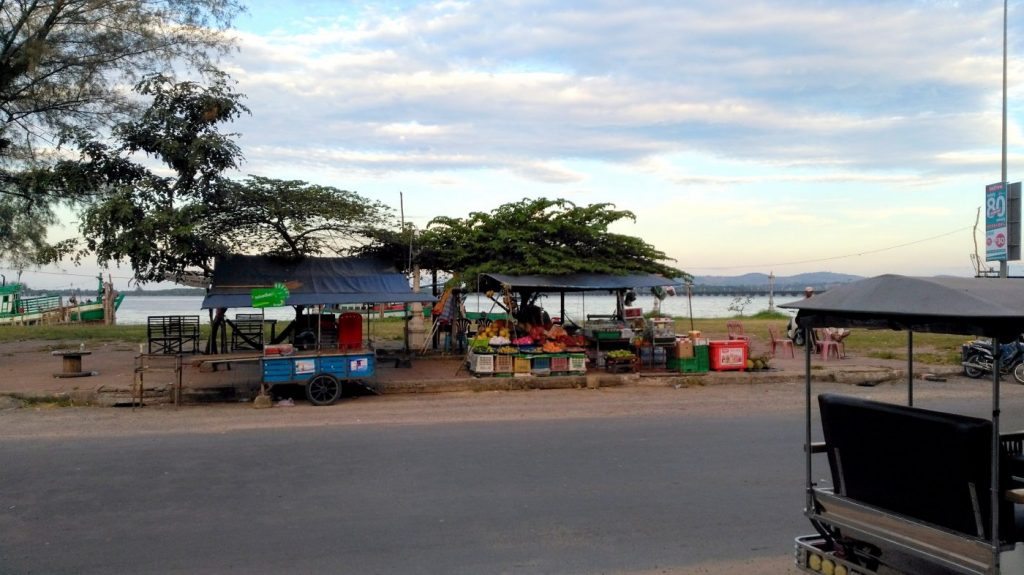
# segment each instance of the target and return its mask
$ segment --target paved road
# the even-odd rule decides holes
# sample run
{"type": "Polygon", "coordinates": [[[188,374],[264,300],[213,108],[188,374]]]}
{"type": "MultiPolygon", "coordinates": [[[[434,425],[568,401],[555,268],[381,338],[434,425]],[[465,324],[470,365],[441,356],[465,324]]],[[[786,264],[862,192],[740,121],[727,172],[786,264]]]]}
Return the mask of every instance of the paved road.
{"type": "MultiPolygon", "coordinates": [[[[0,432],[0,573],[702,573],[713,562],[771,560],[777,564],[790,554],[793,536],[809,530],[801,514],[801,426],[794,407],[769,409],[749,400],[737,411],[688,409],[686,401],[699,401],[702,390],[662,391],[676,407],[629,415],[581,415],[572,403],[588,391],[517,394],[574,412],[570,418],[497,418],[493,421],[460,421],[458,415],[431,423],[332,425],[331,415],[374,411],[375,404],[412,407],[419,398],[371,398],[314,411],[324,425],[257,429],[181,430],[105,436],[35,438],[0,432]]],[[[445,400],[432,398],[423,407],[444,410],[445,400]]],[[[473,400],[500,403],[507,393],[473,400]]],[[[626,390],[605,397],[629,398],[626,390]]]]}

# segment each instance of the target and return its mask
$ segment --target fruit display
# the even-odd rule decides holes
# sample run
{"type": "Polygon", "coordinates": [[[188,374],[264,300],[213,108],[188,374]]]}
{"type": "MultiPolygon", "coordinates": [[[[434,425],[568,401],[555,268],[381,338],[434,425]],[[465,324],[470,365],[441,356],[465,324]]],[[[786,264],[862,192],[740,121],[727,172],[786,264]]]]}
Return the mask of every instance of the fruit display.
{"type": "Polygon", "coordinates": [[[630,351],[626,350],[613,350],[606,353],[608,359],[624,360],[629,359],[633,359],[636,357],[634,353],[630,351]]]}
{"type": "Polygon", "coordinates": [[[501,337],[510,340],[513,334],[509,324],[507,320],[495,320],[477,334],[477,337],[485,338],[489,340],[496,337],[501,337]]]}

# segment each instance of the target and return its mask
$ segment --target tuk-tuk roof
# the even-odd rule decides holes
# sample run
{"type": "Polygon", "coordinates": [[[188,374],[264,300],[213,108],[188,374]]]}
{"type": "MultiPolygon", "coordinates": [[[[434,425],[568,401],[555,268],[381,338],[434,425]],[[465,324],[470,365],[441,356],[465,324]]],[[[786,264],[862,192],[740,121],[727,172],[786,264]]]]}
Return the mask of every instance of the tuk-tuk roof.
{"type": "Polygon", "coordinates": [[[887,274],[828,289],[826,293],[784,304],[779,307],[798,310],[797,323],[804,327],[862,327],[995,337],[1004,340],[1017,338],[1024,330],[1024,282],[1016,279],[933,277],[913,277],[887,274]]]}

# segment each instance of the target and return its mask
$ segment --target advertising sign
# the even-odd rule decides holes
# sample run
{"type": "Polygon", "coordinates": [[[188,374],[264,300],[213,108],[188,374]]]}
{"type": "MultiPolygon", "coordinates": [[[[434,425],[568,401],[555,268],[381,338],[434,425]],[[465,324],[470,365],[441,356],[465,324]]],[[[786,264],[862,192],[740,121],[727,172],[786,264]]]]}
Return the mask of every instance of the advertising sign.
{"type": "Polygon", "coordinates": [[[1009,210],[1006,185],[1004,181],[986,186],[985,204],[986,226],[986,261],[1007,261],[1008,257],[1007,249],[1009,240],[1008,218],[1009,210]]]}
{"type": "Polygon", "coordinates": [[[269,288],[255,288],[251,290],[251,307],[255,308],[278,307],[283,306],[290,293],[287,287],[282,283],[275,283],[273,287],[269,288]]]}

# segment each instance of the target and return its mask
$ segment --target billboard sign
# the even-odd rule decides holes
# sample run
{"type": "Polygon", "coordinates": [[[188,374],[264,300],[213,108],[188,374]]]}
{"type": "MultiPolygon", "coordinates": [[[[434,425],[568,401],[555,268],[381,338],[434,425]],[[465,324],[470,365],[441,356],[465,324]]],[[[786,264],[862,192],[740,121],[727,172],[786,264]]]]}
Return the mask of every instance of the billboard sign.
{"type": "Polygon", "coordinates": [[[1009,228],[1008,224],[1009,218],[1009,205],[1007,195],[1007,187],[1005,182],[986,185],[985,202],[986,230],[986,261],[1007,261],[1008,257],[1009,228]]]}

